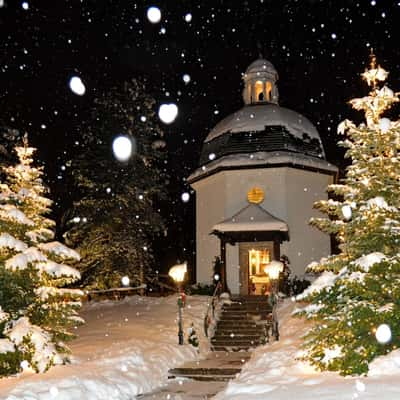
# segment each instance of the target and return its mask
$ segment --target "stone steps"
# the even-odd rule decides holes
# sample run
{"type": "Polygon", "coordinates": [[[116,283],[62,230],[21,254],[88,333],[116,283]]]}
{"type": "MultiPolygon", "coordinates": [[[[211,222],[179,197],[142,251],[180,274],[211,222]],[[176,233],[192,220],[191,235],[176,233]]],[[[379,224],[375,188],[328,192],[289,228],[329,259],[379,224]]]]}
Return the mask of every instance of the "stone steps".
{"type": "Polygon", "coordinates": [[[256,340],[223,340],[221,341],[217,340],[211,343],[211,344],[213,348],[218,347],[224,347],[229,348],[234,347],[238,347],[242,348],[243,347],[247,348],[256,347],[261,345],[265,342],[258,339],[256,340]]]}
{"type": "Polygon", "coordinates": [[[173,374],[168,376],[168,379],[181,378],[191,379],[197,381],[219,382],[227,382],[234,378],[236,376],[234,375],[198,375],[194,373],[192,374],[184,375],[177,373],[179,374],[173,374]]]}
{"type": "Polygon", "coordinates": [[[240,326],[240,327],[233,325],[232,326],[224,327],[220,326],[215,332],[215,336],[216,335],[221,332],[221,333],[225,335],[236,334],[256,334],[264,332],[264,328],[260,325],[240,326]]]}
{"type": "Polygon", "coordinates": [[[269,313],[265,312],[266,313],[249,313],[239,314],[230,312],[228,313],[222,313],[220,316],[219,320],[237,320],[241,321],[242,320],[246,320],[255,321],[259,319],[266,319],[269,313]]]}
{"type": "Polygon", "coordinates": [[[258,335],[259,336],[243,337],[238,337],[236,336],[231,338],[221,337],[214,337],[210,343],[213,345],[216,344],[226,344],[234,342],[238,343],[239,342],[247,344],[248,343],[263,341],[264,340],[264,336],[258,335]]]}
{"type": "Polygon", "coordinates": [[[254,328],[261,326],[261,325],[256,323],[259,321],[247,320],[242,320],[228,319],[218,320],[218,325],[220,325],[220,327],[231,326],[235,326],[239,328],[242,327],[256,327],[254,328]]]}
{"type": "Polygon", "coordinates": [[[244,297],[235,297],[230,305],[224,305],[215,329],[215,333],[210,342],[212,351],[205,360],[201,360],[196,362],[189,362],[178,368],[171,369],[169,372],[169,378],[186,378],[198,381],[228,381],[241,371],[242,365],[249,359],[250,355],[249,351],[265,342],[265,332],[263,324],[257,324],[255,320],[266,320],[271,311],[270,307],[265,296],[246,296],[244,297]]]}
{"type": "Polygon", "coordinates": [[[182,377],[195,380],[208,381],[227,381],[235,377],[235,375],[241,371],[241,368],[176,368],[169,371],[168,378],[182,377]]]}
{"type": "Polygon", "coordinates": [[[245,307],[231,308],[232,306],[228,309],[229,308],[224,309],[224,313],[232,313],[240,315],[247,314],[253,314],[261,312],[271,312],[271,308],[269,306],[257,307],[245,307]]]}
{"type": "Polygon", "coordinates": [[[263,335],[264,331],[256,331],[250,332],[246,331],[244,332],[216,332],[218,333],[213,336],[213,340],[215,338],[226,338],[241,337],[252,338],[259,337],[263,335]]]}
{"type": "Polygon", "coordinates": [[[188,362],[180,367],[169,370],[168,377],[171,378],[186,378],[198,381],[227,381],[235,377],[235,375],[241,371],[242,366],[250,357],[250,353],[244,352],[238,352],[234,353],[224,351],[220,352],[217,351],[209,353],[207,357],[203,360],[188,362]]]}
{"type": "Polygon", "coordinates": [[[223,345],[214,345],[211,347],[213,351],[226,352],[246,352],[250,351],[255,347],[250,344],[246,345],[235,346],[223,345]]]}
{"type": "Polygon", "coordinates": [[[216,326],[214,336],[211,340],[211,345],[213,350],[224,351],[238,351],[251,349],[265,342],[265,331],[263,326],[256,321],[266,321],[272,310],[265,296],[245,296],[243,297],[233,297],[231,305],[225,305],[223,308],[216,326]]]}

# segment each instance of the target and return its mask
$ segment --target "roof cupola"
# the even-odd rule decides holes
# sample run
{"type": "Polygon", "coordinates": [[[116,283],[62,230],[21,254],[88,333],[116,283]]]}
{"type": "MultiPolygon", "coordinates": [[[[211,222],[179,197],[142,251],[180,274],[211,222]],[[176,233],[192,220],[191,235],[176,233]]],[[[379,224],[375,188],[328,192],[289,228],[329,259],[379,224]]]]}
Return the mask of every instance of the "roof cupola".
{"type": "Polygon", "coordinates": [[[247,105],[267,103],[271,103],[278,104],[279,95],[276,83],[278,79],[278,73],[272,63],[264,59],[260,58],[250,64],[243,76],[244,84],[243,96],[244,102],[247,105]]]}

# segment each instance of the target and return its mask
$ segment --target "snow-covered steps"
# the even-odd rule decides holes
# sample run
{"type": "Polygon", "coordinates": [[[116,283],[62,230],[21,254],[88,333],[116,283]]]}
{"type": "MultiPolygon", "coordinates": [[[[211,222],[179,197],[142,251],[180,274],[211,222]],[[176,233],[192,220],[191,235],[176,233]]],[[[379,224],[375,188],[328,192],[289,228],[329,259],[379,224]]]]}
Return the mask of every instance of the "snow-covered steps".
{"type": "Polygon", "coordinates": [[[233,378],[240,372],[243,365],[250,357],[250,353],[244,352],[217,352],[215,351],[209,354],[204,360],[184,363],[181,367],[172,369],[169,372],[169,378],[187,378],[200,381],[227,381],[233,378]]]}
{"type": "Polygon", "coordinates": [[[211,346],[214,351],[238,351],[242,350],[246,351],[265,343],[268,339],[266,336],[268,322],[268,318],[272,311],[266,296],[245,296],[241,297],[236,297],[232,299],[232,303],[224,306],[215,330],[214,336],[211,340],[211,346]]]}
{"type": "Polygon", "coordinates": [[[179,369],[171,370],[171,375],[169,375],[169,379],[176,378],[185,378],[200,381],[211,381],[226,382],[234,378],[242,369],[224,369],[218,370],[206,369],[186,370],[178,368],[179,369]]]}
{"type": "Polygon", "coordinates": [[[172,379],[167,385],[166,385],[153,392],[135,397],[138,400],[168,400],[166,399],[175,400],[204,400],[213,398],[217,393],[222,391],[226,387],[226,382],[222,381],[218,382],[188,380],[184,378],[172,379]]]}

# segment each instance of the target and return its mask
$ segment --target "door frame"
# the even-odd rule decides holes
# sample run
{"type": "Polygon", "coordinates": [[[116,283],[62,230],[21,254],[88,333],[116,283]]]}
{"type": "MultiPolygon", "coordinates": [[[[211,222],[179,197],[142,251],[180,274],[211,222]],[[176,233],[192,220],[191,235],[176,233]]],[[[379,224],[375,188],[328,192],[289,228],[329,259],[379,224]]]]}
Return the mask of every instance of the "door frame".
{"type": "Polygon", "coordinates": [[[280,245],[274,241],[266,241],[260,242],[256,241],[254,242],[240,242],[238,248],[239,246],[239,262],[240,270],[239,275],[240,295],[251,295],[252,291],[250,290],[249,273],[249,251],[253,249],[257,250],[266,249],[270,251],[270,259],[273,260],[279,259],[280,255],[280,245]]]}

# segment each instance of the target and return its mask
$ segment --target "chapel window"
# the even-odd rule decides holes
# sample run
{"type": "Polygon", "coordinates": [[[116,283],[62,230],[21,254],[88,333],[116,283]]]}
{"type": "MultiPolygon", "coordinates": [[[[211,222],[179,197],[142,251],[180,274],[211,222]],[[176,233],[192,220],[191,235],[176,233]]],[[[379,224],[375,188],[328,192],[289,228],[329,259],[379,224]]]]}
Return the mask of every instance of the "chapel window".
{"type": "Polygon", "coordinates": [[[264,101],[264,95],[263,91],[264,83],[261,81],[256,81],[255,86],[255,99],[257,99],[257,101],[264,101]]]}
{"type": "Polygon", "coordinates": [[[266,101],[270,101],[271,99],[271,97],[272,85],[270,81],[267,81],[266,84],[266,101]]]}

